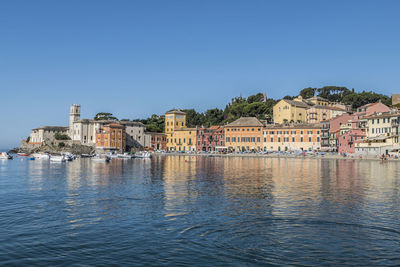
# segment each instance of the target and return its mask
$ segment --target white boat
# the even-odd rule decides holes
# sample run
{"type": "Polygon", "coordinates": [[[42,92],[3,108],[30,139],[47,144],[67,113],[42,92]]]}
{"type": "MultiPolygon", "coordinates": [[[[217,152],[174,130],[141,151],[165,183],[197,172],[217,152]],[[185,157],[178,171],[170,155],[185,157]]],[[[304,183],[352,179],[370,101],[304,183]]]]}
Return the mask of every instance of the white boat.
{"type": "Polygon", "coordinates": [[[13,157],[6,152],[0,152],[0,159],[12,159],[13,157]]]}
{"type": "Polygon", "coordinates": [[[102,157],[97,155],[97,156],[91,158],[92,161],[95,162],[110,162],[111,158],[108,156],[102,157]]]}
{"type": "Polygon", "coordinates": [[[123,153],[125,154],[117,154],[117,157],[121,159],[131,159],[132,157],[133,156],[127,153],[123,153]]]}
{"type": "Polygon", "coordinates": [[[33,158],[38,159],[49,160],[50,159],[50,155],[49,154],[35,153],[30,156],[35,157],[33,158]]]}
{"type": "Polygon", "coordinates": [[[67,159],[63,156],[51,156],[50,159],[51,162],[66,162],[67,159]]]}
{"type": "Polygon", "coordinates": [[[152,156],[152,154],[151,153],[147,151],[142,151],[144,152],[139,152],[135,154],[135,158],[151,158],[152,156]]]}

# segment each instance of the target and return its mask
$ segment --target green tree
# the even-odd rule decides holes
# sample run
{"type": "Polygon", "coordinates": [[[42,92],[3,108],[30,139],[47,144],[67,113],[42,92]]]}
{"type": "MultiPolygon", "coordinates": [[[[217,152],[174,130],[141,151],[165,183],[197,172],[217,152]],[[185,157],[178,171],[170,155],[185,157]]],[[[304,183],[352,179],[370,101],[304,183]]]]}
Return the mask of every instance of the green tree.
{"type": "Polygon", "coordinates": [[[317,89],[316,88],[308,87],[309,88],[305,88],[300,91],[300,96],[301,96],[306,99],[314,97],[315,93],[317,89]]]}
{"type": "Polygon", "coordinates": [[[71,140],[71,139],[68,135],[58,132],[56,132],[54,136],[55,139],[58,140],[71,140]]]}
{"type": "Polygon", "coordinates": [[[114,121],[118,120],[112,113],[102,112],[95,114],[94,120],[109,120],[114,121]]]}

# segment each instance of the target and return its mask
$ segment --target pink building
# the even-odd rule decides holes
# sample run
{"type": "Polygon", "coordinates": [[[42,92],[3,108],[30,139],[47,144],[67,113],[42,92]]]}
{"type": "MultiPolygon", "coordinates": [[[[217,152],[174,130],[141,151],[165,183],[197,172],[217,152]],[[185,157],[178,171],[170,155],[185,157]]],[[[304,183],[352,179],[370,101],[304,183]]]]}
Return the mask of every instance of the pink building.
{"type": "Polygon", "coordinates": [[[204,151],[213,151],[222,150],[225,144],[224,131],[223,127],[221,126],[212,126],[208,128],[207,128],[202,127],[197,129],[197,137],[196,150],[197,152],[204,151]]]}
{"type": "Polygon", "coordinates": [[[363,130],[359,129],[350,129],[350,130],[346,132],[338,137],[338,152],[342,154],[342,153],[351,154],[355,153],[355,143],[360,143],[365,137],[365,133],[363,130]]]}

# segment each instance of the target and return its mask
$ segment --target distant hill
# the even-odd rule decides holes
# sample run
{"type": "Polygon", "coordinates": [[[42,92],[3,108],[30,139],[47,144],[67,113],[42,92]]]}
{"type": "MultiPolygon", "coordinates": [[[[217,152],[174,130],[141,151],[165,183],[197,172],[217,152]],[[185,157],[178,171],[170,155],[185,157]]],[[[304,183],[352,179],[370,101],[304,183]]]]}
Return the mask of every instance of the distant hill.
{"type": "MultiPolygon", "coordinates": [[[[194,109],[189,109],[183,110],[187,114],[187,127],[219,125],[231,122],[243,116],[247,116],[256,117],[261,120],[267,121],[271,121],[273,116],[273,107],[279,100],[268,98],[264,99],[263,93],[258,93],[247,97],[235,97],[227,104],[223,110],[217,108],[209,109],[204,112],[198,112],[194,109]]],[[[357,92],[353,89],[349,89],[345,87],[329,86],[325,86],[321,88],[314,88],[310,87],[300,90],[299,94],[304,98],[310,98],[314,96],[319,96],[327,99],[332,102],[341,102],[345,104],[350,105],[355,109],[363,105],[379,101],[388,106],[391,106],[391,97],[370,91],[357,92]]],[[[164,128],[164,115],[158,115],[154,114],[146,119],[137,119],[133,121],[139,121],[146,125],[148,131],[155,132],[163,132],[164,128]]],[[[297,96],[285,96],[284,99],[292,99],[297,96]]]]}

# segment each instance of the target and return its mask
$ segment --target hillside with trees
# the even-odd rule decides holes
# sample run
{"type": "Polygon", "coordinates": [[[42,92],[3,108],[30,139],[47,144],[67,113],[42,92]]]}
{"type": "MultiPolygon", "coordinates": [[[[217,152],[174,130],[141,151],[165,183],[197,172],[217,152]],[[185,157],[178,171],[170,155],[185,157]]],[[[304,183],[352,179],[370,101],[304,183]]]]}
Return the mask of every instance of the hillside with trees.
{"type": "MultiPolygon", "coordinates": [[[[247,97],[235,97],[227,104],[223,110],[218,108],[209,109],[204,112],[198,112],[194,109],[187,109],[181,110],[186,113],[188,127],[219,125],[231,122],[241,117],[256,117],[263,121],[271,122],[273,115],[273,107],[279,100],[268,98],[264,101],[264,97],[262,93],[258,93],[247,97]]],[[[330,86],[326,86],[321,88],[314,88],[310,87],[300,90],[299,95],[306,99],[315,96],[319,96],[327,99],[332,102],[341,102],[348,105],[352,105],[354,110],[359,107],[366,104],[380,101],[387,106],[391,106],[391,97],[373,92],[357,92],[353,89],[349,89],[345,87],[330,86]]],[[[164,115],[158,115],[154,114],[146,119],[140,119],[134,120],[141,122],[146,125],[148,131],[155,132],[162,132],[164,128],[164,115]]],[[[297,96],[285,96],[284,99],[292,99],[297,96]]]]}

